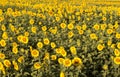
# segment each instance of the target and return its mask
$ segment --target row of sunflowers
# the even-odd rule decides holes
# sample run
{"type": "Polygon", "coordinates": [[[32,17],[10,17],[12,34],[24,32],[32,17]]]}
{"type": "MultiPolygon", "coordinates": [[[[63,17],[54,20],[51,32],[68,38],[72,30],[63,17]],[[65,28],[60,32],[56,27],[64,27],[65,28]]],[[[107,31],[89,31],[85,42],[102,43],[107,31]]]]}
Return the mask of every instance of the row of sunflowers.
{"type": "Polygon", "coordinates": [[[66,2],[60,3],[56,2],[55,4],[35,4],[28,7],[27,4],[11,5],[7,4],[5,5],[1,4],[0,7],[0,77],[119,77],[120,75],[120,10],[120,6],[104,5],[89,5],[84,3],[77,5],[66,2]],[[26,7],[20,5],[26,5],[26,7]]]}

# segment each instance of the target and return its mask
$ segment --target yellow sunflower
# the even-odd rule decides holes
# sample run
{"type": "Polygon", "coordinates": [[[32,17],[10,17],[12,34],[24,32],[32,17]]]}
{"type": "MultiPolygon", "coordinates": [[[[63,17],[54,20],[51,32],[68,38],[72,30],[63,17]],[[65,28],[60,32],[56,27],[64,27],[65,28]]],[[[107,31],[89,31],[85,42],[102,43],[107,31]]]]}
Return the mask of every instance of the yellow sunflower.
{"type": "Polygon", "coordinates": [[[34,48],[31,52],[32,57],[36,58],[37,57],[39,56],[39,51],[35,49],[34,48]]]}
{"type": "Polygon", "coordinates": [[[70,67],[72,63],[70,59],[66,58],[65,60],[64,58],[63,65],[66,67],[70,67]]]}
{"type": "Polygon", "coordinates": [[[40,63],[39,62],[35,62],[34,65],[35,70],[36,69],[40,69],[41,67],[40,63]]]}
{"type": "Polygon", "coordinates": [[[100,25],[96,24],[92,27],[96,30],[99,30],[99,26],[100,25]]]}
{"type": "Polygon", "coordinates": [[[71,23],[69,24],[68,25],[68,29],[72,30],[74,27],[75,26],[71,23]]]}
{"type": "Polygon", "coordinates": [[[101,30],[105,30],[107,26],[106,24],[102,24],[101,26],[101,30]]]}
{"type": "Polygon", "coordinates": [[[120,42],[117,43],[117,48],[120,49],[120,42]]]}
{"type": "Polygon", "coordinates": [[[73,37],[74,33],[71,31],[69,32],[68,33],[68,38],[69,38],[73,37]]]}
{"type": "Polygon", "coordinates": [[[98,43],[97,49],[100,51],[102,51],[104,47],[103,45],[99,44],[98,43]]]}
{"type": "Polygon", "coordinates": [[[2,31],[5,31],[6,30],[6,26],[4,25],[2,25],[1,28],[2,31]]]}
{"type": "Polygon", "coordinates": [[[10,67],[11,66],[11,62],[9,60],[5,59],[3,62],[6,67],[10,67]]]}
{"type": "Polygon", "coordinates": [[[66,57],[67,53],[64,49],[60,48],[60,52],[63,57],[66,57]]]}
{"type": "Polygon", "coordinates": [[[21,63],[23,62],[24,58],[24,56],[20,56],[18,59],[18,62],[21,63]]]}
{"type": "Polygon", "coordinates": [[[5,59],[5,54],[1,53],[0,54],[0,59],[5,59]]]}
{"type": "Polygon", "coordinates": [[[42,26],[42,31],[46,31],[47,29],[47,27],[46,26],[42,26]]]}
{"type": "Polygon", "coordinates": [[[17,62],[16,61],[12,61],[12,63],[14,67],[15,70],[19,70],[19,67],[17,62]]]}
{"type": "Polygon", "coordinates": [[[58,62],[59,64],[63,64],[64,59],[62,58],[58,58],[58,62]]]}
{"type": "Polygon", "coordinates": [[[119,39],[120,39],[120,34],[118,33],[116,33],[116,38],[119,39]]]}
{"type": "Polygon", "coordinates": [[[78,30],[79,34],[81,35],[85,32],[83,30],[78,30]]]}
{"type": "Polygon", "coordinates": [[[97,39],[97,37],[95,33],[91,33],[90,36],[91,39],[97,39]]]}
{"type": "Polygon", "coordinates": [[[116,64],[120,64],[120,57],[115,57],[114,60],[115,65],[116,64]]]}
{"type": "Polygon", "coordinates": [[[37,45],[38,48],[42,48],[43,47],[43,43],[42,42],[38,42],[37,45]]]}
{"type": "Polygon", "coordinates": [[[74,55],[76,55],[77,54],[75,46],[71,46],[70,49],[71,53],[74,55]]]}
{"type": "Polygon", "coordinates": [[[110,34],[114,33],[113,32],[113,30],[111,29],[107,29],[107,33],[110,34]]]}
{"type": "Polygon", "coordinates": [[[20,42],[22,42],[23,35],[19,35],[18,37],[17,35],[17,40],[20,42]]]}
{"type": "Polygon", "coordinates": [[[104,64],[102,68],[105,70],[109,69],[108,68],[108,65],[104,64]]]}
{"type": "Polygon", "coordinates": [[[115,56],[119,56],[120,55],[120,51],[117,49],[115,49],[114,52],[115,56]]]}
{"type": "Polygon", "coordinates": [[[24,36],[28,37],[29,36],[29,32],[26,31],[24,34],[24,36]]]}
{"type": "Polygon", "coordinates": [[[60,77],[65,77],[64,71],[63,73],[61,70],[60,75],[60,77]]]}
{"type": "Polygon", "coordinates": [[[76,66],[81,65],[82,65],[82,60],[80,58],[76,57],[74,57],[73,61],[72,59],[72,64],[76,66]]]}
{"type": "Polygon", "coordinates": [[[55,55],[51,55],[51,60],[56,60],[57,58],[57,56],[55,55]]]}
{"type": "Polygon", "coordinates": [[[12,50],[13,53],[16,54],[18,53],[18,48],[17,47],[13,47],[12,50]]]}
{"type": "Polygon", "coordinates": [[[82,30],[86,30],[87,28],[86,24],[82,25],[82,30]]]}
{"type": "Polygon", "coordinates": [[[29,23],[32,25],[34,24],[34,19],[30,19],[29,23]]]}
{"type": "Polygon", "coordinates": [[[27,44],[29,40],[28,37],[24,36],[23,36],[21,40],[22,43],[27,44]]]}
{"type": "Polygon", "coordinates": [[[50,42],[48,38],[44,38],[43,41],[45,45],[48,45],[50,42]]]}
{"type": "Polygon", "coordinates": [[[36,33],[37,29],[37,27],[33,26],[32,28],[31,26],[31,31],[34,33],[36,33]]]}
{"type": "Polygon", "coordinates": [[[64,29],[66,28],[66,24],[65,23],[61,23],[60,26],[63,30],[64,29]]]}
{"type": "Polygon", "coordinates": [[[6,46],[6,41],[2,39],[0,42],[1,46],[4,47],[6,46]]]}
{"type": "Polygon", "coordinates": [[[4,39],[8,39],[8,35],[7,32],[3,32],[2,37],[4,39]]]}
{"type": "Polygon", "coordinates": [[[54,48],[56,47],[56,44],[53,42],[51,42],[51,47],[54,48]]]}
{"type": "Polygon", "coordinates": [[[0,69],[1,71],[4,67],[1,61],[0,63],[0,69]]]}

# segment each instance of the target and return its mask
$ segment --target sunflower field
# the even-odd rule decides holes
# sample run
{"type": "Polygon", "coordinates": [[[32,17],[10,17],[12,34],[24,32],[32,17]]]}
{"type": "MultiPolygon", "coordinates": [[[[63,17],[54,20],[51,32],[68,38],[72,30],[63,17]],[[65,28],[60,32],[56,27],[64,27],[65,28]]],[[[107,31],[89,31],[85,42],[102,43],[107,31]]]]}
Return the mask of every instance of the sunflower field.
{"type": "Polygon", "coordinates": [[[0,77],[120,77],[120,1],[114,0],[116,1],[102,0],[0,0],[0,77]]]}

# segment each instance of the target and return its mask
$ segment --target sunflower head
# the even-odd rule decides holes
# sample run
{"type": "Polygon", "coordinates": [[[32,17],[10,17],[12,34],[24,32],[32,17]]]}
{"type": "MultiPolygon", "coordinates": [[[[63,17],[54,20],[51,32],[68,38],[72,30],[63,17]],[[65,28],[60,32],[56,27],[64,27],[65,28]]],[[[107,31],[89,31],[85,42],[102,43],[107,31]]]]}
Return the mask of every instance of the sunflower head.
{"type": "Polygon", "coordinates": [[[76,57],[72,60],[72,64],[76,66],[82,65],[82,60],[80,58],[76,57]]]}

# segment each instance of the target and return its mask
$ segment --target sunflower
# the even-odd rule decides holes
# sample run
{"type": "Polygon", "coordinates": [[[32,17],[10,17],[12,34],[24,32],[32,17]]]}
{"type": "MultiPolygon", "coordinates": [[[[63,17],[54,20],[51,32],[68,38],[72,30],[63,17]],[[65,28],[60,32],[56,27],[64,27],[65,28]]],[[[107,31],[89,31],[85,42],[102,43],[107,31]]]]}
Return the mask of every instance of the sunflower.
{"type": "Polygon", "coordinates": [[[48,45],[50,42],[48,38],[44,38],[43,41],[45,45],[48,45]]]}
{"type": "Polygon", "coordinates": [[[102,68],[105,70],[109,69],[108,68],[108,65],[104,64],[102,68]]]}
{"type": "Polygon", "coordinates": [[[107,26],[106,24],[102,24],[101,26],[101,30],[105,30],[107,26]]]}
{"type": "Polygon", "coordinates": [[[39,56],[39,51],[35,49],[34,48],[31,52],[32,57],[36,58],[37,57],[39,56]]]}
{"type": "Polygon", "coordinates": [[[13,42],[12,45],[13,47],[17,47],[19,45],[15,42],[13,42]]]}
{"type": "Polygon", "coordinates": [[[42,31],[46,31],[47,29],[47,27],[46,26],[42,26],[42,31]]]}
{"type": "Polygon", "coordinates": [[[107,43],[108,47],[109,46],[112,44],[112,40],[108,40],[107,43]]]}
{"type": "Polygon", "coordinates": [[[31,31],[34,33],[36,33],[37,29],[37,27],[33,26],[32,28],[31,26],[31,31]]]}
{"type": "Polygon", "coordinates": [[[23,36],[21,40],[22,43],[27,44],[29,40],[28,37],[24,36],[23,36]]]}
{"type": "Polygon", "coordinates": [[[91,39],[97,39],[97,37],[95,33],[91,33],[90,36],[91,39]]]}
{"type": "Polygon", "coordinates": [[[3,73],[3,74],[7,73],[5,71],[5,69],[3,65],[1,61],[0,64],[0,69],[3,73]]]}
{"type": "Polygon", "coordinates": [[[1,28],[2,31],[5,31],[6,30],[6,26],[4,25],[2,25],[1,28]]]}
{"type": "Polygon", "coordinates": [[[51,55],[51,60],[56,60],[57,58],[57,56],[55,55],[51,55]]]}
{"type": "Polygon", "coordinates": [[[11,62],[9,60],[5,59],[3,62],[6,67],[10,67],[11,66],[11,62]]]}
{"type": "Polygon", "coordinates": [[[16,61],[12,61],[12,63],[14,67],[15,70],[19,70],[19,67],[16,61]]]}
{"type": "Polygon", "coordinates": [[[81,35],[85,32],[83,30],[78,30],[79,34],[81,35]]]}
{"type": "Polygon", "coordinates": [[[5,59],[5,54],[1,53],[0,54],[0,59],[5,59]]]}
{"type": "Polygon", "coordinates": [[[114,33],[113,32],[113,30],[111,29],[107,29],[107,33],[110,34],[114,33]]]}
{"type": "Polygon", "coordinates": [[[102,20],[105,21],[106,21],[107,18],[106,17],[102,17],[102,20]]]}
{"type": "Polygon", "coordinates": [[[72,47],[71,45],[70,50],[73,55],[76,55],[77,54],[76,49],[73,45],[72,47]]]}
{"type": "Polygon", "coordinates": [[[23,35],[19,35],[18,37],[17,35],[17,40],[20,42],[22,42],[23,35]]]}
{"type": "Polygon", "coordinates": [[[120,55],[120,51],[117,49],[115,49],[114,52],[115,56],[119,56],[120,55]]]}
{"type": "Polygon", "coordinates": [[[64,29],[66,28],[66,24],[65,23],[61,23],[60,26],[63,30],[64,29]]]}
{"type": "Polygon", "coordinates": [[[60,48],[60,52],[63,57],[66,57],[67,53],[65,50],[65,49],[60,48]]]}
{"type": "Polygon", "coordinates": [[[4,67],[1,61],[0,63],[0,69],[1,71],[4,67]]]}
{"type": "Polygon", "coordinates": [[[21,63],[23,62],[24,58],[24,56],[20,56],[18,59],[18,62],[21,63]]]}
{"type": "Polygon", "coordinates": [[[13,47],[12,50],[13,53],[16,54],[18,53],[18,48],[17,47],[13,47]]]}
{"type": "Polygon", "coordinates": [[[86,24],[82,25],[82,30],[86,30],[87,28],[86,24]]]}
{"type": "Polygon", "coordinates": [[[70,59],[66,58],[65,60],[64,58],[63,65],[66,67],[70,67],[72,63],[70,59]]]}
{"type": "Polygon", "coordinates": [[[63,64],[64,59],[62,58],[58,58],[58,62],[59,64],[63,64]]]}
{"type": "Polygon", "coordinates": [[[36,69],[40,69],[41,67],[40,63],[39,62],[35,62],[34,65],[35,70],[36,69]]]}
{"type": "Polygon", "coordinates": [[[116,44],[111,44],[111,48],[113,48],[114,49],[116,44]]]}
{"type": "Polygon", "coordinates": [[[51,42],[51,47],[54,48],[56,47],[56,44],[53,42],[51,42]]]}
{"type": "Polygon", "coordinates": [[[6,46],[6,41],[2,39],[0,42],[1,46],[4,47],[6,46]]]}
{"type": "Polygon", "coordinates": [[[100,25],[96,24],[92,27],[96,30],[99,30],[99,26],[100,25]]]}
{"type": "Polygon", "coordinates": [[[0,16],[0,21],[1,23],[4,19],[4,17],[0,16]]]}
{"type": "Polygon", "coordinates": [[[120,57],[115,57],[114,60],[115,65],[116,64],[120,64],[120,57]]]}
{"type": "Polygon", "coordinates": [[[78,31],[81,30],[81,26],[77,25],[76,28],[78,31]]]}
{"type": "Polygon", "coordinates": [[[60,19],[60,17],[56,17],[56,18],[57,23],[60,19]]]}
{"type": "Polygon", "coordinates": [[[42,48],[43,47],[43,43],[42,42],[38,42],[37,45],[38,48],[42,48]]]}
{"type": "Polygon", "coordinates": [[[65,77],[64,71],[63,73],[61,70],[60,75],[60,77],[65,77]]]}
{"type": "Polygon", "coordinates": [[[98,43],[97,49],[100,51],[102,51],[104,47],[103,45],[99,44],[98,43]]]}
{"type": "Polygon", "coordinates": [[[60,50],[60,49],[61,48],[56,48],[55,51],[58,55],[61,51],[60,50]]]}
{"type": "Polygon", "coordinates": [[[71,31],[69,32],[68,33],[68,38],[69,38],[73,37],[74,33],[71,31]]]}
{"type": "Polygon", "coordinates": [[[34,24],[34,19],[30,19],[29,23],[32,25],[34,24]]]}
{"type": "Polygon", "coordinates": [[[72,59],[72,64],[76,66],[81,65],[82,64],[82,60],[80,58],[76,57],[74,57],[73,61],[72,59]]]}
{"type": "Polygon", "coordinates": [[[74,27],[75,26],[71,23],[69,24],[68,25],[68,29],[72,30],[74,27]]]}
{"type": "Polygon", "coordinates": [[[117,43],[117,48],[120,49],[120,42],[117,43]]]}
{"type": "Polygon", "coordinates": [[[26,31],[24,34],[24,36],[28,37],[29,36],[29,32],[26,31]]]}
{"type": "Polygon", "coordinates": [[[116,38],[119,39],[120,39],[120,34],[118,33],[116,33],[116,38]]]}
{"type": "Polygon", "coordinates": [[[10,24],[9,23],[9,27],[13,33],[14,31],[15,33],[15,29],[14,25],[10,24]]]}
{"type": "Polygon", "coordinates": [[[8,39],[8,35],[7,32],[3,32],[2,37],[4,39],[8,39]]]}

